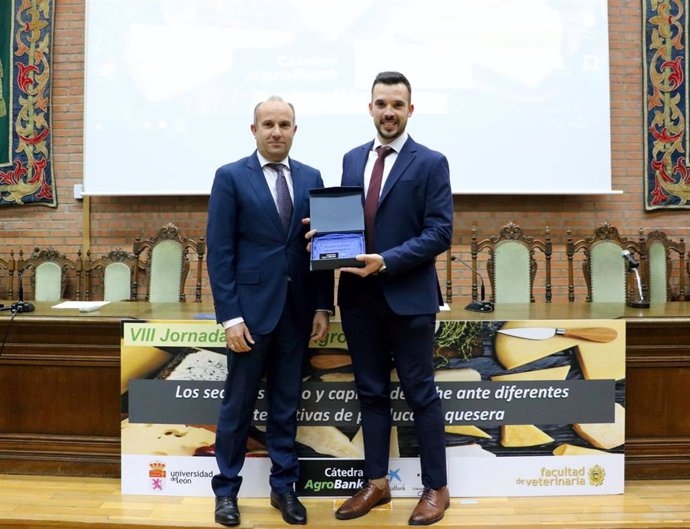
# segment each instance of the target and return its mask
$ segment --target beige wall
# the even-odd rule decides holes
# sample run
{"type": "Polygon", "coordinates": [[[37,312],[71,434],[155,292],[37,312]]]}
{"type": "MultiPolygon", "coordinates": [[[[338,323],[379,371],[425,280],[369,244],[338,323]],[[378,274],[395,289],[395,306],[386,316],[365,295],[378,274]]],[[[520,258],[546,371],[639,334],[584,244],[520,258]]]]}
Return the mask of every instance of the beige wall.
{"type": "MultiPolygon", "coordinates": [[[[554,300],[567,300],[564,246],[566,229],[570,226],[576,239],[589,234],[602,222],[608,221],[618,227],[622,235],[635,239],[639,229],[663,229],[673,238],[690,235],[689,211],[645,212],[643,197],[643,134],[642,21],[641,2],[626,0],[609,0],[613,188],[625,191],[622,195],[600,196],[553,196],[545,197],[467,196],[455,197],[454,252],[468,260],[471,225],[478,225],[480,238],[489,236],[510,220],[518,223],[528,235],[541,236],[546,225],[550,227],[554,243],[554,300]]],[[[84,0],[56,0],[53,55],[53,102],[52,107],[54,172],[58,193],[58,209],[39,207],[0,207],[3,238],[1,255],[5,256],[10,248],[30,252],[34,246],[45,247],[50,245],[73,258],[80,247],[90,246],[93,254],[97,256],[117,247],[129,248],[137,234],[153,234],[166,222],[175,222],[184,234],[195,239],[204,234],[206,216],[206,197],[96,197],[84,202],[73,199],[73,185],[82,183],[83,133],[84,0]]],[[[458,266],[453,272],[453,295],[457,301],[469,297],[468,283],[471,272],[458,266]]],[[[509,160],[500,165],[500,140],[496,139],[497,158],[487,162],[487,173],[480,178],[491,178],[491,170],[510,171],[509,160]]],[[[549,145],[534,145],[534,157],[549,145]]],[[[577,291],[577,299],[585,299],[580,286],[577,291]]],[[[445,281],[444,263],[438,266],[445,281]]],[[[368,119],[364,101],[362,119],[368,119]]],[[[582,152],[572,152],[572,156],[587,156],[582,152]]],[[[554,178],[558,178],[558,167],[553,167],[554,178]]],[[[529,134],[529,124],[525,124],[525,134],[529,134]]],[[[127,170],[125,158],[121,170],[127,170]]],[[[409,128],[414,133],[414,119],[409,128]]]]}

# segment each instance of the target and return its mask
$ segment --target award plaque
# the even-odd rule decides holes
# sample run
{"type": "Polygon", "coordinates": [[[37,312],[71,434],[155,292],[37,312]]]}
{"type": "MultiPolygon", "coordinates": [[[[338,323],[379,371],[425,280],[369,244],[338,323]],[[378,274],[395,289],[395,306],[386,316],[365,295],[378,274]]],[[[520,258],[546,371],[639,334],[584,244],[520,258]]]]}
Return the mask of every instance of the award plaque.
{"type": "Polygon", "coordinates": [[[363,191],[362,187],[331,187],[310,190],[310,208],[311,228],[317,230],[312,240],[311,259],[311,270],[331,270],[347,266],[362,267],[364,263],[356,260],[355,256],[365,253],[363,191]]]}

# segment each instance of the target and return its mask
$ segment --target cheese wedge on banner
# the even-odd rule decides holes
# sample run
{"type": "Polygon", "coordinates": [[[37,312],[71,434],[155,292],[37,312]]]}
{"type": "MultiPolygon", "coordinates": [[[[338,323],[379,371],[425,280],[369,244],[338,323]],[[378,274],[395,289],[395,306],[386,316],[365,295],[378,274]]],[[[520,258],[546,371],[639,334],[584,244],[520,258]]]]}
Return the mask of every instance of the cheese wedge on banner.
{"type": "Polygon", "coordinates": [[[615,423],[590,423],[574,424],[573,428],[579,436],[597,448],[610,449],[623,445],[625,441],[625,408],[619,404],[615,403],[615,423]]]}
{"type": "MultiPolygon", "coordinates": [[[[621,350],[621,354],[606,348],[594,347],[579,347],[577,353],[578,362],[585,378],[589,380],[604,379],[620,380],[625,379],[625,367],[624,346],[621,350]]],[[[595,344],[600,346],[609,344],[595,344]]]]}
{"type": "Polygon", "coordinates": [[[557,456],[589,456],[608,455],[608,453],[604,451],[596,449],[587,448],[569,444],[560,444],[557,448],[553,450],[553,454],[557,456]]]}
{"type": "MultiPolygon", "coordinates": [[[[577,344],[577,340],[557,336],[543,340],[530,340],[497,333],[495,340],[495,350],[498,361],[507,369],[513,369],[551,355],[564,350],[577,344]]],[[[511,329],[531,327],[552,327],[559,326],[562,322],[531,320],[529,321],[509,321],[504,324],[503,329],[511,329]]]]}
{"type": "Polygon", "coordinates": [[[476,437],[487,438],[491,438],[491,436],[482,430],[474,426],[456,425],[450,426],[445,426],[445,432],[450,434],[471,436],[476,437]]]}
{"type": "Polygon", "coordinates": [[[491,377],[491,381],[516,381],[520,380],[524,381],[545,380],[565,380],[570,369],[570,366],[564,364],[564,366],[511,374],[497,375],[491,377]]]}
{"type": "Polygon", "coordinates": [[[347,436],[335,427],[331,426],[298,426],[296,436],[296,441],[311,448],[319,454],[329,455],[333,457],[355,459],[364,457],[362,447],[353,444],[347,436]]]}
{"type": "Polygon", "coordinates": [[[505,425],[501,427],[501,444],[505,447],[524,447],[535,446],[554,442],[554,439],[537,427],[532,425],[505,425]]]}
{"type": "Polygon", "coordinates": [[[132,379],[145,378],[150,374],[161,368],[173,358],[173,354],[152,346],[127,346],[121,343],[121,394],[124,394],[128,389],[128,382],[132,379]]]}
{"type": "Polygon", "coordinates": [[[495,350],[497,359],[507,369],[513,369],[562,351],[577,346],[578,359],[584,375],[588,379],[612,379],[619,380],[625,378],[625,320],[529,320],[527,321],[509,321],[504,324],[503,329],[510,329],[534,327],[545,327],[574,329],[586,327],[606,327],[617,331],[617,337],[609,343],[600,343],[579,339],[556,336],[542,340],[531,340],[497,333],[495,340],[495,350]]]}

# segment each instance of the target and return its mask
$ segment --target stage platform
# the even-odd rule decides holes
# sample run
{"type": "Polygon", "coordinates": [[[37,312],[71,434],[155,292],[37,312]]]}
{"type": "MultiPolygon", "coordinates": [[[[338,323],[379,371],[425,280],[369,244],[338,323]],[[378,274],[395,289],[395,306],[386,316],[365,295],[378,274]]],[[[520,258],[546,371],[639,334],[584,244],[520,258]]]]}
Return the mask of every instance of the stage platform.
{"type": "MultiPolygon", "coordinates": [[[[46,529],[153,529],[161,527],[222,528],[213,522],[213,498],[143,496],[121,496],[119,479],[41,476],[0,475],[0,528],[46,529]]],[[[690,528],[690,480],[641,480],[626,482],[626,494],[609,496],[454,498],[444,519],[432,527],[474,529],[653,529],[690,528]]],[[[303,500],[309,511],[309,527],[321,529],[363,529],[407,527],[407,519],[415,503],[413,499],[394,499],[390,505],[380,507],[359,520],[339,521],[334,518],[334,511],[343,499],[308,499],[303,500]]],[[[267,499],[241,499],[242,528],[269,529],[290,527],[282,521],[278,511],[270,507],[267,499]]]]}

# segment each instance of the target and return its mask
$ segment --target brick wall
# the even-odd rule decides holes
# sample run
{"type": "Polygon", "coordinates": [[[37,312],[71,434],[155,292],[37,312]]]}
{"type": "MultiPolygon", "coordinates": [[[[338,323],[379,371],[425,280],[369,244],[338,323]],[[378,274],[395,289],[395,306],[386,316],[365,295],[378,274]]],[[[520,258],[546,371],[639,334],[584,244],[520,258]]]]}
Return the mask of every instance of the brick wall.
{"type": "MultiPolygon", "coordinates": [[[[613,188],[625,191],[622,195],[600,196],[455,196],[454,253],[469,261],[469,244],[472,226],[477,225],[480,239],[494,234],[510,220],[519,224],[528,235],[542,236],[546,225],[550,228],[554,244],[554,300],[567,300],[567,280],[564,242],[567,228],[571,228],[576,239],[589,235],[601,222],[608,221],[617,227],[624,236],[635,239],[639,229],[662,229],[674,238],[690,236],[689,211],[645,212],[643,200],[643,147],[642,20],[641,3],[628,0],[609,0],[613,188]]],[[[56,209],[40,207],[0,207],[0,221],[3,227],[3,257],[11,247],[29,252],[36,246],[44,247],[51,245],[73,258],[81,247],[89,247],[96,257],[118,247],[129,249],[136,235],[153,235],[164,223],[173,222],[179,226],[183,234],[196,239],[204,234],[207,197],[96,197],[83,201],[73,199],[73,185],[82,183],[83,133],[84,0],[56,0],[53,56],[53,156],[59,204],[56,209]]],[[[454,299],[469,298],[470,271],[458,266],[452,272],[454,299]]],[[[438,266],[441,277],[445,282],[445,262],[438,266]]],[[[578,287],[577,299],[584,299],[583,287],[578,287]]],[[[587,155],[581,152],[572,152],[572,157],[587,155]]],[[[193,299],[193,292],[188,290],[188,299],[193,299]]]]}

